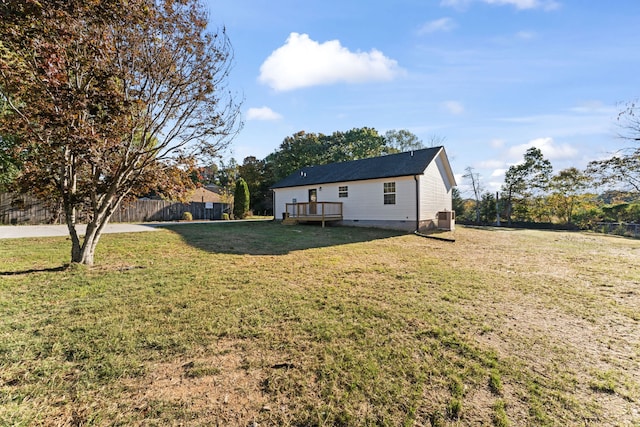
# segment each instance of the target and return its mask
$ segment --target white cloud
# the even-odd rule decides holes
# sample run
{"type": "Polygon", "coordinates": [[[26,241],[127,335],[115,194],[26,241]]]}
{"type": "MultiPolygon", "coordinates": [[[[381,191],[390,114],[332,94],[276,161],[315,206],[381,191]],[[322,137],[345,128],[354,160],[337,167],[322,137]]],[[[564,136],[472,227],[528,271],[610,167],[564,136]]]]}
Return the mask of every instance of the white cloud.
{"type": "Polygon", "coordinates": [[[258,120],[269,121],[281,119],[282,115],[273,111],[271,108],[265,106],[258,108],[253,107],[248,109],[247,114],[247,120],[258,120]]]}
{"type": "Polygon", "coordinates": [[[567,138],[582,135],[590,137],[597,134],[602,135],[606,134],[611,135],[613,132],[611,124],[616,115],[616,110],[609,106],[603,105],[597,108],[597,101],[592,104],[581,104],[562,112],[550,114],[498,118],[496,121],[512,125],[517,125],[525,129],[544,129],[548,135],[553,135],[557,138],[567,138]]]}
{"type": "Polygon", "coordinates": [[[616,111],[615,109],[605,105],[604,103],[598,100],[589,100],[583,102],[572,108],[569,111],[582,114],[589,113],[604,113],[614,115],[616,111]]]}
{"type": "Polygon", "coordinates": [[[505,143],[506,142],[502,139],[492,139],[489,144],[492,148],[496,148],[496,149],[504,147],[505,143]]]}
{"type": "Polygon", "coordinates": [[[506,169],[495,169],[491,174],[490,176],[493,177],[503,177],[506,171],[506,169]]]}
{"type": "Polygon", "coordinates": [[[494,169],[501,168],[505,166],[505,162],[502,160],[493,159],[489,160],[486,160],[475,163],[477,167],[483,169],[494,169]]]}
{"type": "Polygon", "coordinates": [[[495,5],[512,5],[519,9],[533,9],[540,6],[540,2],[537,0],[483,0],[485,3],[495,5]]]}
{"type": "Polygon", "coordinates": [[[463,114],[465,110],[463,104],[457,101],[445,101],[442,105],[450,114],[457,115],[463,114]]]}
{"type": "Polygon", "coordinates": [[[497,192],[501,190],[504,183],[503,181],[489,181],[486,185],[487,190],[493,192],[497,192]]]}
{"type": "Polygon", "coordinates": [[[471,1],[472,0],[442,0],[440,4],[443,6],[452,7],[458,9],[463,9],[467,8],[471,1]]]}
{"type": "Polygon", "coordinates": [[[259,81],[277,91],[287,91],[310,86],[334,84],[339,82],[356,83],[375,81],[389,81],[403,72],[396,61],[386,57],[383,53],[375,49],[368,52],[352,52],[342,46],[339,40],[333,40],[322,43],[312,40],[307,34],[291,33],[284,45],[272,52],[260,67],[259,81]]]}
{"type": "Polygon", "coordinates": [[[441,31],[446,32],[451,31],[456,28],[456,23],[450,18],[447,17],[428,22],[422,25],[418,31],[418,35],[422,35],[441,31]]]}
{"type": "MultiPolygon", "coordinates": [[[[490,5],[509,5],[514,6],[519,10],[533,9],[554,10],[560,8],[560,3],[554,0],[477,0],[490,5]]],[[[465,9],[474,0],[442,0],[440,4],[443,6],[453,7],[457,9],[465,9]]]]}
{"type": "Polygon", "coordinates": [[[541,150],[544,157],[551,161],[554,160],[558,160],[571,159],[577,156],[579,152],[577,149],[567,144],[563,144],[559,145],[554,142],[553,138],[549,137],[533,139],[527,143],[511,147],[508,151],[509,157],[518,161],[522,161],[525,151],[533,146],[541,150]]]}

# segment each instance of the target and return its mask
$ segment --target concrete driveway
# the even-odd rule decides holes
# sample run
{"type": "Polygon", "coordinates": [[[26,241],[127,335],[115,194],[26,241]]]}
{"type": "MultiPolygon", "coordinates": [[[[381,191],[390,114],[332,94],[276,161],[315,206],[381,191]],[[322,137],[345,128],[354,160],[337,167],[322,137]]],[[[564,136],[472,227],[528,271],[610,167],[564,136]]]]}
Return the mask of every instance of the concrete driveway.
{"type": "MultiPolygon", "coordinates": [[[[0,225],[0,239],[61,236],[69,236],[67,225],[19,225],[15,226],[9,225],[0,225]]],[[[213,224],[227,224],[241,222],[254,222],[271,221],[271,219],[250,219],[246,220],[222,221],[212,221],[166,222],[144,223],[132,224],[134,223],[108,223],[102,233],[122,233],[145,232],[155,231],[159,228],[166,226],[184,225],[200,223],[213,224]]],[[[78,232],[82,235],[86,229],[86,225],[77,225],[78,232]]]]}
{"type": "MultiPolygon", "coordinates": [[[[20,225],[14,226],[8,225],[0,226],[0,239],[61,236],[68,236],[69,232],[66,225],[20,225]]],[[[106,225],[103,233],[126,233],[139,232],[156,231],[159,225],[151,224],[141,224],[115,223],[106,225]]],[[[78,225],[77,227],[79,234],[84,234],[87,225],[78,225]]]]}

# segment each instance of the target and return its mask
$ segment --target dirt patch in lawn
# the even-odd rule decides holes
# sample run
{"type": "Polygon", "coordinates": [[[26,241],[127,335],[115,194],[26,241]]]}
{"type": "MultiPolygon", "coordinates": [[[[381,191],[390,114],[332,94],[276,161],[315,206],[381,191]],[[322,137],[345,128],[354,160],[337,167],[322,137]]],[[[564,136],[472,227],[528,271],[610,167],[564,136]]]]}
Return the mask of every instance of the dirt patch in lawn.
{"type": "Polygon", "coordinates": [[[148,421],[154,419],[154,413],[161,414],[160,422],[168,422],[173,415],[177,419],[192,419],[195,425],[200,425],[206,420],[207,425],[252,425],[256,420],[256,416],[262,412],[272,410],[267,403],[267,398],[261,389],[264,375],[262,370],[248,366],[243,347],[239,342],[229,341],[220,341],[215,346],[214,354],[178,359],[168,362],[150,364],[147,368],[147,373],[142,380],[139,379],[128,385],[132,390],[131,400],[136,410],[142,412],[148,421]]]}

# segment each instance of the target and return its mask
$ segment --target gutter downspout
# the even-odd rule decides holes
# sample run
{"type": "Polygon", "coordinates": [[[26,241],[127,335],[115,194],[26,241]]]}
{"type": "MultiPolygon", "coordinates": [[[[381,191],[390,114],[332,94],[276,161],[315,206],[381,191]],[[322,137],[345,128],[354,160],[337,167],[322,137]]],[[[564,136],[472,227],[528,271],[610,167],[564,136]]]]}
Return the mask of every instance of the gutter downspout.
{"type": "Polygon", "coordinates": [[[415,232],[419,232],[420,219],[419,214],[420,210],[419,185],[418,175],[414,175],[414,179],[416,186],[416,227],[415,232]]]}

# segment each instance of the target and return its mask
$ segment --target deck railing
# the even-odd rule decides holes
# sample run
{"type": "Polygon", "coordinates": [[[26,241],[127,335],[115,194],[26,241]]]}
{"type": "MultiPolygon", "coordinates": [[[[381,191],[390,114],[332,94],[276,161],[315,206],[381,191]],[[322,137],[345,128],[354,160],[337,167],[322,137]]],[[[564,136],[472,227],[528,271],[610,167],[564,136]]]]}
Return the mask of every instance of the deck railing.
{"type": "Polygon", "coordinates": [[[294,218],[304,221],[322,221],[324,226],[324,221],[337,220],[341,220],[343,212],[343,202],[303,202],[301,203],[286,203],[286,210],[285,217],[294,218]]]}

